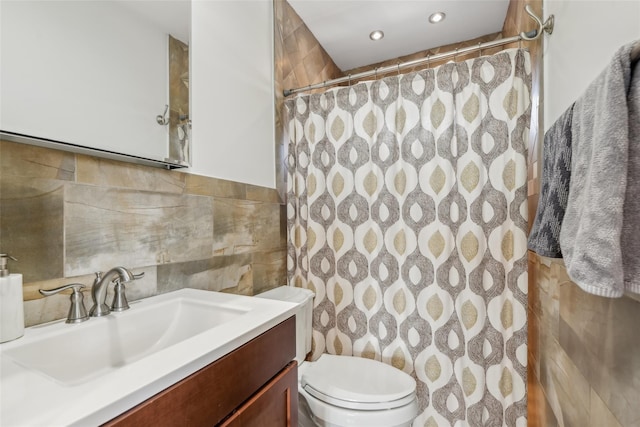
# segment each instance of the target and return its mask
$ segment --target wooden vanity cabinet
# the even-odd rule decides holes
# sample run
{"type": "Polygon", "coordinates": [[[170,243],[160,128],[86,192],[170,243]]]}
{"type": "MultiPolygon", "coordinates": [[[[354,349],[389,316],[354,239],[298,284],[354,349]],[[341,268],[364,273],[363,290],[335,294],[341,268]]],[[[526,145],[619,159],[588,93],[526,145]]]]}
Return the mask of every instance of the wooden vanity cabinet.
{"type": "Polygon", "coordinates": [[[130,427],[197,426],[254,427],[296,427],[298,411],[297,376],[297,363],[293,360],[295,356],[295,317],[291,317],[228,354],[105,424],[105,426],[130,427]]]}

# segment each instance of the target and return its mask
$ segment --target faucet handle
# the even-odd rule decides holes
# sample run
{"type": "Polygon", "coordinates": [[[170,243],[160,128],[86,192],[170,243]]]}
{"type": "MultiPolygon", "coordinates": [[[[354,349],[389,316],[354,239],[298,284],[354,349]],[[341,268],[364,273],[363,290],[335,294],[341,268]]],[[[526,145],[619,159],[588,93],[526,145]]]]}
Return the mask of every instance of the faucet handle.
{"type": "Polygon", "coordinates": [[[68,289],[73,289],[72,293],[70,297],[71,305],[67,317],[66,323],[79,323],[88,320],[89,316],[87,314],[83,301],[84,297],[81,291],[85,286],[79,283],[73,283],[49,290],[39,289],[39,293],[44,296],[50,296],[61,292],[68,289]]]}
{"type": "MultiPolygon", "coordinates": [[[[130,308],[125,293],[126,289],[125,284],[121,282],[120,278],[116,278],[113,282],[115,283],[114,288],[114,295],[111,308],[111,311],[115,312],[119,312],[124,311],[130,308]]],[[[140,279],[146,274],[143,272],[139,274],[132,274],[133,279],[136,280],[140,279]]]]}
{"type": "Polygon", "coordinates": [[[124,311],[130,308],[126,296],[125,291],[126,289],[124,283],[121,282],[119,278],[114,280],[115,285],[114,288],[114,295],[111,308],[111,311],[115,312],[119,312],[124,311]]]}

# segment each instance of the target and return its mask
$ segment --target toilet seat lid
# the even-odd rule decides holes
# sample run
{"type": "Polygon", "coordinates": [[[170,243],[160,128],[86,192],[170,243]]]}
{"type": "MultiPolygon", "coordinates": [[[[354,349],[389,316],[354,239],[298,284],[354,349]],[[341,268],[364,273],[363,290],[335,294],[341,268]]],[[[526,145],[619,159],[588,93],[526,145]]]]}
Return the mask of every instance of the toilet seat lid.
{"type": "Polygon", "coordinates": [[[393,409],[411,403],[415,397],[416,382],[411,376],[396,368],[374,360],[364,358],[324,354],[315,362],[311,363],[302,375],[301,385],[309,394],[327,403],[344,408],[368,410],[393,409]]]}

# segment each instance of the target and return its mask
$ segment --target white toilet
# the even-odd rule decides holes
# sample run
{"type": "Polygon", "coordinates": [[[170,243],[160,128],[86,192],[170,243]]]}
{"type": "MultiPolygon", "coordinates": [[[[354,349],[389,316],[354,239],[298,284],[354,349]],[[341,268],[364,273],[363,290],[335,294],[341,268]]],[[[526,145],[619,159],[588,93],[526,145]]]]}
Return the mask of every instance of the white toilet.
{"type": "Polygon", "coordinates": [[[311,347],[313,293],[309,290],[287,286],[283,286],[258,295],[257,297],[287,301],[297,303],[296,318],[296,359],[299,365],[298,369],[299,411],[299,427],[321,426],[326,427],[409,427],[417,415],[416,382],[411,376],[389,365],[377,361],[364,358],[323,354],[316,362],[304,362],[305,358],[311,347]]]}

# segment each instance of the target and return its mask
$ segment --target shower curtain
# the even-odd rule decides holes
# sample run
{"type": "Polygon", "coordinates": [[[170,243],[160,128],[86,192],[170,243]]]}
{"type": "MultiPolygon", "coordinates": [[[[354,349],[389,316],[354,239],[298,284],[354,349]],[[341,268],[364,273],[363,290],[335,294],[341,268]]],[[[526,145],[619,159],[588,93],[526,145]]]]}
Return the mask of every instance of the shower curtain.
{"type": "Polygon", "coordinates": [[[385,362],[415,376],[420,410],[414,426],[526,426],[527,303],[526,244],[527,210],[527,142],[529,133],[531,72],[528,51],[512,49],[488,56],[408,74],[394,76],[288,100],[288,277],[290,284],[314,290],[313,359],[324,353],[367,357],[385,362]]]}

